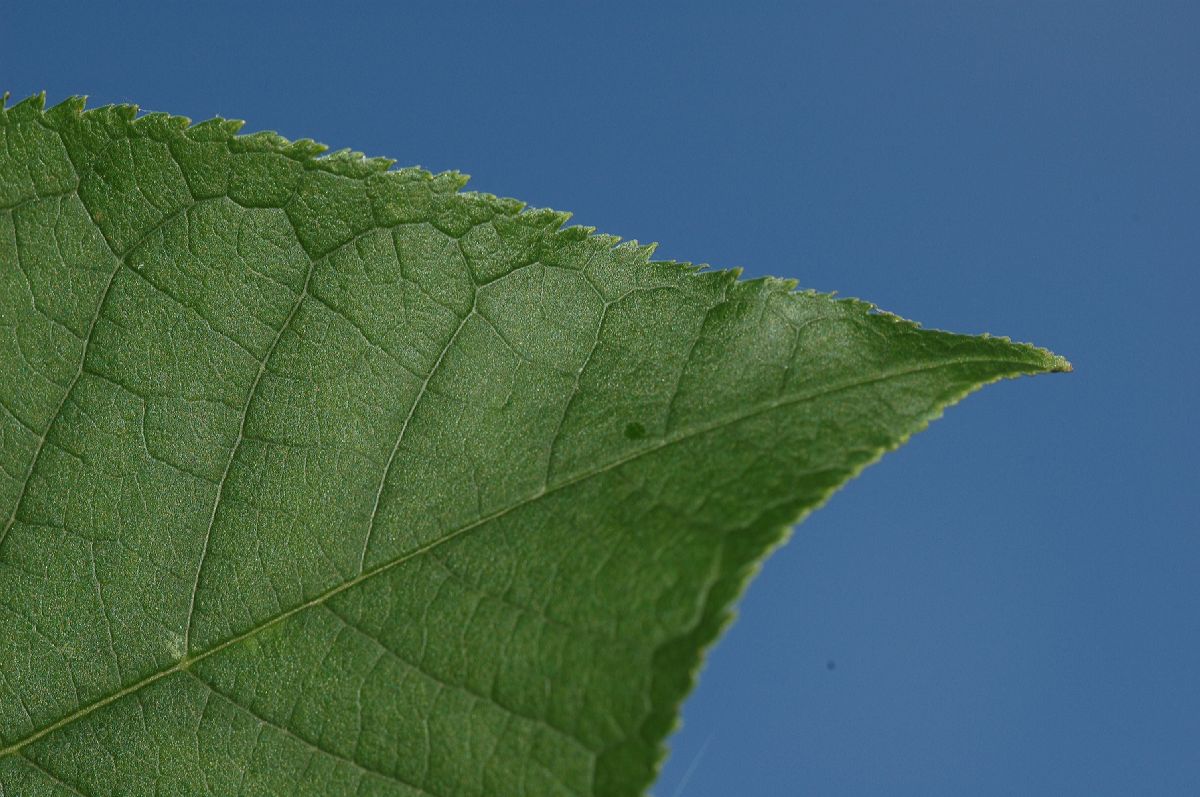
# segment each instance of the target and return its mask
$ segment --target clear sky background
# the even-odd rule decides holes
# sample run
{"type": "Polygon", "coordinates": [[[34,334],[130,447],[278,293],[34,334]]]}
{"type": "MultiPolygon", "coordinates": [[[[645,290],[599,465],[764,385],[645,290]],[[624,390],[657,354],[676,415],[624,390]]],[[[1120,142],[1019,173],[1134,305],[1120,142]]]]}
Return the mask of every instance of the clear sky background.
{"type": "Polygon", "coordinates": [[[575,222],[660,245],[659,256],[794,277],[807,287],[861,297],[932,327],[1007,335],[1049,347],[1074,361],[1076,373],[1011,382],[985,389],[843,490],[770,560],[740,606],[740,618],[710,657],[655,793],[659,797],[786,795],[1200,795],[1200,573],[1197,268],[1200,263],[1200,4],[1152,2],[673,3],[531,4],[68,3],[7,1],[0,16],[0,88],[18,98],[45,89],[51,103],[76,93],[204,119],[215,115],[437,169],[472,173],[474,188],[575,212],[575,222]]]}

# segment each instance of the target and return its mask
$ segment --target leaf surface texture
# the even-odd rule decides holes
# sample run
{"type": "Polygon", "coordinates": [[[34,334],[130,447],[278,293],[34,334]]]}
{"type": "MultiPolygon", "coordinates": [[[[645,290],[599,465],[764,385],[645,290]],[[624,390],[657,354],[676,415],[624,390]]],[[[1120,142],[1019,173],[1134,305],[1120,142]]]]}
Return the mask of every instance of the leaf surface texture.
{"type": "Polygon", "coordinates": [[[0,795],[637,795],[648,787],[700,660],[755,566],[804,512],[968,392],[998,378],[1066,368],[1065,361],[1025,344],[925,330],[862,303],[795,291],[793,283],[649,260],[651,249],[565,224],[567,215],[461,190],[465,181],[265,134],[239,136],[237,122],[188,120],[116,106],[87,110],[75,99],[46,110],[38,97],[0,110],[0,795]]]}

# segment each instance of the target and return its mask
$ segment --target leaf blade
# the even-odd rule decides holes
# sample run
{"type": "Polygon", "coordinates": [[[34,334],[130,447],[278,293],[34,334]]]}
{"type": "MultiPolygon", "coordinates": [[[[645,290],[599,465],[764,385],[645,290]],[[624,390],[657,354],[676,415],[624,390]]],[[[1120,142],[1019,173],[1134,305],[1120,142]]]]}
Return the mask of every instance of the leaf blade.
{"type": "MultiPolygon", "coordinates": [[[[6,657],[0,687],[0,761],[21,759],[52,778],[90,790],[108,781],[148,788],[152,759],[185,791],[223,769],[264,790],[403,793],[639,793],[649,782],[703,649],[716,638],[749,574],[798,517],[964,394],[996,378],[1068,368],[1060,358],[1026,345],[926,331],[862,303],[795,291],[791,284],[650,261],[650,249],[563,225],[566,216],[460,190],[463,181],[343,155],[315,159],[316,146],[265,135],[235,137],[236,126],[66,103],[47,111],[28,101],[0,113],[5,135],[25,158],[0,165],[15,262],[65,201],[75,212],[33,260],[33,272],[91,275],[92,323],[59,313],[84,336],[57,370],[59,410],[23,413],[27,477],[8,496],[11,518],[0,540],[0,581],[18,601],[0,613],[6,657]],[[88,752],[109,751],[103,767],[88,752]]],[[[44,283],[3,283],[10,310],[30,318],[43,306],[73,307],[44,283]]],[[[21,357],[4,356],[5,372],[32,384],[21,357]]],[[[38,344],[48,362],[60,345],[48,336],[38,344]]]]}

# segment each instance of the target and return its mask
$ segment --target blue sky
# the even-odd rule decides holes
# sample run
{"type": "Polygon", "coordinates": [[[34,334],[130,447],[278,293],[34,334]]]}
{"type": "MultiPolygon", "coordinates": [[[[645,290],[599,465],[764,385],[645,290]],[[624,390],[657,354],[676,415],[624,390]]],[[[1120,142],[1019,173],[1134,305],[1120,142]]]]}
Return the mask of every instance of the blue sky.
{"type": "Polygon", "coordinates": [[[192,116],[246,118],[248,126],[473,175],[472,187],[574,212],[576,222],[660,245],[659,256],[794,277],[804,286],[861,297],[929,326],[1032,340],[1072,359],[1075,374],[1000,384],[972,398],[842,491],[770,560],[742,603],[739,620],[710,657],[656,792],[659,797],[750,795],[1179,795],[1200,793],[1200,491],[1197,478],[1197,268],[1200,251],[1200,7],[1194,4],[1073,2],[1050,3],[500,4],[103,3],[8,2],[0,19],[0,88],[17,98],[44,89],[52,102],[76,93],[192,116]]]}

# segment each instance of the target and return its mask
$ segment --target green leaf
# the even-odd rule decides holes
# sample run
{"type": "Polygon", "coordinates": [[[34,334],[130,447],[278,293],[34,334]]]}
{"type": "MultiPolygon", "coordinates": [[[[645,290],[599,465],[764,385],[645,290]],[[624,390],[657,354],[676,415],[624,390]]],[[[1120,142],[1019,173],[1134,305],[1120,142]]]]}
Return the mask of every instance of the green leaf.
{"type": "Polygon", "coordinates": [[[0,794],[634,795],[651,783],[682,700],[750,574],[799,517],[967,393],[995,379],[1070,367],[1049,352],[1003,339],[926,331],[864,303],[794,291],[794,283],[649,259],[652,249],[564,224],[567,215],[461,190],[466,178],[411,169],[266,133],[238,137],[239,122],[189,120],[70,100],[47,110],[38,96],[0,112],[0,794]]]}

